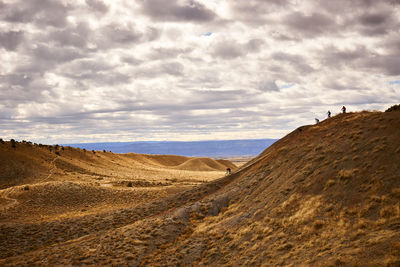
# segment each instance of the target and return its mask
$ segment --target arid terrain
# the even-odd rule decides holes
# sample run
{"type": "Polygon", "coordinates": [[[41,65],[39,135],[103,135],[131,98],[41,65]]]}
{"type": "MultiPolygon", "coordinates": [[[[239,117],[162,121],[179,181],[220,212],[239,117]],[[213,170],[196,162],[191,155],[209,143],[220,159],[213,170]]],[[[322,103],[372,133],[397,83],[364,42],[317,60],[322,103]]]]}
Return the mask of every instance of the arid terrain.
{"type": "Polygon", "coordinates": [[[10,142],[0,143],[0,266],[64,265],[187,266],[400,266],[400,112],[366,112],[341,114],[314,125],[300,127],[275,143],[258,156],[236,169],[230,161],[174,156],[157,156],[85,151],[66,147],[42,146],[17,142],[15,149],[10,142]],[[227,166],[235,170],[231,175],[225,176],[227,166]]]}

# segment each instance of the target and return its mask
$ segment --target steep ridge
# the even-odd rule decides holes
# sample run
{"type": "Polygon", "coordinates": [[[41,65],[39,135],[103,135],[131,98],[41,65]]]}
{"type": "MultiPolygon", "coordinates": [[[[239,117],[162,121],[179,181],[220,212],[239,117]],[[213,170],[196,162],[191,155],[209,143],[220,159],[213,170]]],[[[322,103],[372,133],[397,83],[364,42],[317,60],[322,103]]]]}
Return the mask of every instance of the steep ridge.
{"type": "Polygon", "coordinates": [[[340,115],[324,121],[317,125],[301,127],[274,144],[236,174],[237,179],[209,198],[199,203],[200,207],[197,215],[191,212],[190,234],[176,241],[166,249],[161,249],[154,253],[158,257],[144,260],[148,262],[164,262],[188,264],[237,265],[317,265],[324,266],[345,264],[362,266],[387,264],[397,266],[400,260],[400,208],[399,204],[400,192],[400,112],[386,113],[372,113],[365,112],[340,115]],[[227,205],[217,216],[206,217],[212,209],[227,205]]]}
{"type": "MultiPolygon", "coordinates": [[[[99,232],[90,232],[75,239],[66,237],[57,243],[35,250],[21,250],[24,254],[0,260],[0,265],[63,264],[107,264],[167,266],[187,265],[266,266],[304,265],[321,266],[355,265],[360,266],[399,266],[400,259],[400,112],[383,113],[377,112],[363,112],[337,115],[316,125],[300,127],[271,146],[250,163],[245,165],[232,175],[178,194],[166,202],[141,205],[135,208],[150,211],[147,215],[128,220],[128,210],[119,212],[117,222],[124,220],[124,224],[116,223],[115,227],[105,227],[99,232]]],[[[104,217],[87,219],[95,224],[118,214],[112,213],[104,217]]],[[[78,229],[80,224],[73,224],[78,229]]]]}

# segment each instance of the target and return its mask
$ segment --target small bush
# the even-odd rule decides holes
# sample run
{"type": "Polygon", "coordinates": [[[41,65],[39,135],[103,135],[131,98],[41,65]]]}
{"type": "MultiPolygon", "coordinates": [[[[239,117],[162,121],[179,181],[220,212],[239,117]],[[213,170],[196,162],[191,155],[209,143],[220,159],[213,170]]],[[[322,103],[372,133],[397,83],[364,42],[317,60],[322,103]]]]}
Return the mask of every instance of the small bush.
{"type": "Polygon", "coordinates": [[[313,228],[314,230],[318,230],[320,229],[324,226],[324,222],[320,220],[316,220],[316,222],[315,220],[313,224],[313,228]]]}
{"type": "Polygon", "coordinates": [[[92,152],[94,155],[96,153],[93,149],[92,152]]]}
{"type": "Polygon", "coordinates": [[[349,170],[340,170],[338,173],[338,178],[343,181],[347,181],[356,176],[359,171],[358,169],[351,169],[349,170]]]}
{"type": "Polygon", "coordinates": [[[0,143],[3,144],[5,143],[3,139],[0,138],[0,143]]]}
{"type": "Polygon", "coordinates": [[[395,217],[397,214],[396,208],[395,208],[392,206],[386,206],[382,208],[381,208],[380,212],[380,216],[383,218],[388,218],[395,217]]]}
{"type": "Polygon", "coordinates": [[[132,182],[128,182],[127,186],[129,187],[133,187],[133,183],[132,182]]]}
{"type": "Polygon", "coordinates": [[[324,187],[324,190],[326,190],[330,188],[331,187],[336,184],[336,181],[332,179],[329,179],[326,183],[324,187]]]}
{"type": "Polygon", "coordinates": [[[12,148],[16,148],[16,141],[13,139],[10,140],[11,146],[12,148]]]}
{"type": "Polygon", "coordinates": [[[104,153],[106,153],[106,150],[103,150],[104,153]]]}
{"type": "Polygon", "coordinates": [[[23,189],[26,191],[28,191],[30,189],[29,186],[25,186],[23,189]]]}
{"type": "Polygon", "coordinates": [[[55,154],[59,156],[60,156],[60,155],[59,151],[56,151],[55,154]]]}
{"type": "Polygon", "coordinates": [[[400,104],[396,105],[394,105],[390,107],[390,108],[385,111],[386,112],[400,111],[400,104]]]}

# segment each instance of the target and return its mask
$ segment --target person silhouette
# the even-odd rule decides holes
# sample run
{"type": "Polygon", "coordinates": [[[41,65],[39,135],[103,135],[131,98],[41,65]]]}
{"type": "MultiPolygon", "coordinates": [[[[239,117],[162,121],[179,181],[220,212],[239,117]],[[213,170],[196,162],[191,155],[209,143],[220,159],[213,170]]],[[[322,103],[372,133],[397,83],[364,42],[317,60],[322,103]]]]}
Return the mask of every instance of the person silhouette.
{"type": "Polygon", "coordinates": [[[328,109],[328,111],[327,114],[329,119],[331,117],[331,113],[328,109]]]}
{"type": "Polygon", "coordinates": [[[342,110],[343,114],[346,113],[346,107],[344,106],[343,105],[342,110]]]}

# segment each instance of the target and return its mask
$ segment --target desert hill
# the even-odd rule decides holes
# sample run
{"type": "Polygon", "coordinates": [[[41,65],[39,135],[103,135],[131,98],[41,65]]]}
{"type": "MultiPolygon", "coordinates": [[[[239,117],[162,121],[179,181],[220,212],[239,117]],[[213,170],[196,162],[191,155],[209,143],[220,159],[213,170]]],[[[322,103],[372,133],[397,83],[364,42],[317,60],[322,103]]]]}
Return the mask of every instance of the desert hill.
{"type": "Polygon", "coordinates": [[[185,190],[195,185],[218,178],[224,175],[227,167],[236,168],[233,164],[228,161],[215,160],[206,158],[197,159],[179,156],[165,155],[118,154],[107,152],[89,151],[68,147],[36,145],[26,142],[16,143],[14,148],[10,142],[5,142],[0,145],[0,222],[41,221],[49,221],[61,218],[79,217],[86,215],[139,205],[160,198],[164,198],[179,191],[185,190]]]}
{"type": "Polygon", "coordinates": [[[272,145],[252,161],[244,165],[232,175],[194,186],[184,191],[131,207],[100,213],[48,222],[14,223],[4,223],[0,225],[1,256],[0,265],[30,265],[34,264],[57,265],[94,265],[109,264],[138,266],[142,265],[159,266],[202,265],[221,266],[386,266],[400,266],[400,112],[362,112],[337,115],[318,124],[300,127],[272,145]]]}
{"type": "MultiPolygon", "coordinates": [[[[43,182],[51,180],[56,181],[64,181],[67,175],[68,180],[74,179],[81,181],[83,176],[90,176],[113,177],[117,172],[120,177],[140,179],[159,181],[155,178],[164,174],[165,169],[171,169],[178,177],[171,178],[179,178],[179,170],[196,171],[207,171],[220,172],[216,175],[210,174],[213,178],[220,176],[228,167],[235,168],[229,161],[219,160],[214,160],[207,158],[193,158],[181,156],[167,155],[148,155],[129,153],[131,154],[116,154],[108,152],[97,151],[88,151],[70,147],[35,145],[29,142],[17,143],[15,148],[11,147],[10,142],[4,142],[0,147],[0,189],[12,186],[32,183],[43,182]],[[135,173],[132,178],[132,169],[135,169],[135,173]],[[195,164],[189,163],[195,160],[195,164]]],[[[184,173],[188,180],[191,178],[196,179],[196,173],[184,173]]]]}

